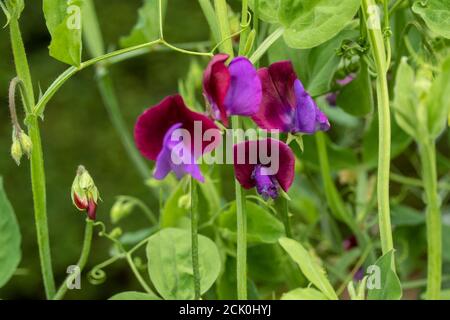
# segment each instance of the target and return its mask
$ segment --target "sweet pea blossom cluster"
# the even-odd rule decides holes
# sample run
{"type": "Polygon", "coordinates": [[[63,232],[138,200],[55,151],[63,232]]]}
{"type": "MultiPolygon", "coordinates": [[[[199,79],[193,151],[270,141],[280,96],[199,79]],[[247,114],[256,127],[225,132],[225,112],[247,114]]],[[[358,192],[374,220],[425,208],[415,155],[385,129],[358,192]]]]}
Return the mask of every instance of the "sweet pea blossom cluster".
{"type": "MultiPolygon", "coordinates": [[[[215,121],[221,122],[227,128],[231,116],[249,116],[259,128],[266,130],[277,130],[285,133],[300,134],[312,134],[318,131],[327,131],[330,127],[328,119],[305,89],[302,83],[298,78],[290,61],[281,61],[257,70],[247,58],[240,56],[233,59],[228,63],[229,56],[225,54],[217,54],[212,58],[204,72],[203,79],[203,94],[208,108],[208,114],[202,114],[189,109],[180,95],[169,96],[156,105],[145,110],[139,117],[136,123],[134,133],[136,144],[143,156],[155,162],[154,179],[164,179],[172,170],[179,180],[185,175],[189,175],[200,182],[205,182],[197,161],[204,153],[212,151],[218,142],[213,143],[213,149],[209,142],[202,141],[200,148],[195,148],[190,144],[185,144],[174,138],[174,133],[179,129],[183,129],[194,135],[194,122],[200,122],[202,133],[210,129],[220,130],[215,121]]],[[[241,142],[234,145],[234,166],[236,178],[245,190],[253,188],[265,199],[278,198],[281,189],[287,193],[294,179],[295,156],[288,145],[278,139],[262,139],[241,142]],[[251,154],[263,147],[269,155],[276,152],[278,164],[276,172],[269,170],[270,164],[251,154]],[[244,155],[242,159],[238,159],[238,154],[244,155]]]]}

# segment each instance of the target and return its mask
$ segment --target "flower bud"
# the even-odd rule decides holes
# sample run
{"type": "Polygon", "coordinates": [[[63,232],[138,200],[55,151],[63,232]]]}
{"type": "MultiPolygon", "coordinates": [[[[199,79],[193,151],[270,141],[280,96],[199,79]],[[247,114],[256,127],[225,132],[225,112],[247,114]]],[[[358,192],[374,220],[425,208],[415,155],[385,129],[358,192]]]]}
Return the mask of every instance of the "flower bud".
{"type": "Polygon", "coordinates": [[[20,161],[23,154],[22,148],[20,143],[18,139],[14,138],[11,146],[11,155],[17,165],[20,165],[20,161]]]}
{"type": "Polygon", "coordinates": [[[88,172],[84,167],[80,165],[77,171],[77,174],[73,182],[71,191],[72,201],[76,208],[81,211],[85,211],[88,215],[89,219],[94,220],[96,219],[96,213],[97,205],[99,197],[99,193],[97,188],[92,178],[88,172]]]}
{"type": "Polygon", "coordinates": [[[19,139],[22,150],[28,157],[30,157],[32,149],[32,142],[29,136],[22,131],[20,134],[19,139]]]}
{"type": "Polygon", "coordinates": [[[126,199],[122,198],[119,198],[114,204],[110,212],[110,217],[113,224],[117,223],[121,220],[129,215],[132,211],[134,207],[135,203],[126,199]]]}

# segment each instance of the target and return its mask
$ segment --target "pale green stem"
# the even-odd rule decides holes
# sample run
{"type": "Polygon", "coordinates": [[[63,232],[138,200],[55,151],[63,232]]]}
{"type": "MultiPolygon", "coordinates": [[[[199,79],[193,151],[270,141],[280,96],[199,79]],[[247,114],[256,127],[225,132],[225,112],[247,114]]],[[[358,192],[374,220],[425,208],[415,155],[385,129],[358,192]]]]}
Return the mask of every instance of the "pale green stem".
{"type": "MultiPolygon", "coordinates": [[[[367,33],[370,41],[372,54],[375,64],[377,76],[376,81],[379,124],[378,170],[377,179],[378,210],[381,244],[383,255],[393,249],[393,244],[391,223],[389,197],[389,182],[390,162],[391,140],[390,108],[389,103],[389,95],[387,79],[387,61],[386,52],[379,16],[374,13],[374,8],[378,8],[374,0],[363,0],[362,5],[363,12],[367,28],[367,33]]],[[[394,261],[392,267],[395,268],[394,261]]]]}
{"type": "Polygon", "coordinates": [[[136,267],[133,261],[132,256],[128,253],[127,252],[126,257],[127,261],[132,271],[136,278],[143,288],[147,293],[154,293],[146,282],[142,277],[139,271],[136,267]]]}
{"type": "Polygon", "coordinates": [[[426,197],[427,209],[426,213],[428,260],[427,279],[428,277],[427,288],[427,299],[434,300],[440,299],[441,282],[442,272],[442,225],[441,218],[440,201],[438,191],[436,161],[436,149],[434,141],[428,140],[419,145],[419,150],[422,167],[422,180],[423,178],[426,197]]]}
{"type": "Polygon", "coordinates": [[[259,60],[274,43],[283,35],[284,31],[285,30],[281,27],[280,27],[267,37],[255,51],[251,56],[249,59],[254,64],[259,61],[259,60]]]}
{"type": "MultiPolygon", "coordinates": [[[[247,25],[248,21],[248,0],[242,0],[241,20],[241,25],[243,26],[247,25]]],[[[243,55],[246,45],[248,32],[249,28],[246,28],[240,35],[239,54],[239,55],[243,55]]]]}
{"type": "MultiPolygon", "coordinates": [[[[51,260],[50,244],[49,240],[47,216],[45,174],[42,147],[38,121],[36,117],[28,114],[28,133],[32,142],[32,150],[30,160],[32,190],[33,196],[35,220],[41,269],[47,299],[53,298],[55,290],[55,285],[51,260]]],[[[12,17],[9,25],[10,29],[11,42],[17,75],[23,83],[25,89],[22,95],[23,100],[27,114],[31,111],[34,105],[34,96],[31,76],[23,42],[20,31],[18,20],[12,17]]]]}
{"type": "Polygon", "coordinates": [[[199,261],[198,238],[198,219],[199,221],[198,212],[198,208],[197,201],[198,203],[197,190],[197,183],[194,178],[190,177],[191,196],[191,205],[190,209],[191,215],[191,240],[192,262],[194,282],[194,299],[197,300],[201,299],[200,276],[199,261]]]}
{"type": "Polygon", "coordinates": [[[72,274],[66,277],[66,278],[58,290],[56,294],[53,298],[55,300],[61,300],[67,292],[68,288],[68,284],[72,282],[75,278],[80,275],[83,270],[86,265],[90,252],[93,234],[94,224],[94,220],[87,219],[85,229],[83,245],[80,257],[77,263],[80,271],[80,274],[72,274]]]}

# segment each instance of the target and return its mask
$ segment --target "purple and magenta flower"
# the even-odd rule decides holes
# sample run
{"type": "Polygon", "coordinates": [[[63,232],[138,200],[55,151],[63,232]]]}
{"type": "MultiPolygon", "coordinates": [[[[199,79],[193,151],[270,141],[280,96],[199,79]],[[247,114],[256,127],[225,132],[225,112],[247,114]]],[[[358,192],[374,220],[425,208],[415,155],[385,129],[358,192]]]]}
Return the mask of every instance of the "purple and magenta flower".
{"type": "Polygon", "coordinates": [[[262,98],[262,86],[256,70],[250,61],[244,57],[237,57],[232,60],[228,66],[225,63],[229,56],[225,54],[216,54],[208,65],[204,73],[203,84],[204,95],[211,108],[213,118],[222,121],[227,127],[228,123],[228,117],[232,115],[237,115],[250,116],[257,112],[262,98]]]}
{"type": "Polygon", "coordinates": [[[262,68],[257,71],[262,84],[263,94],[262,101],[258,112],[251,117],[259,127],[268,130],[276,129],[283,132],[312,134],[318,131],[327,131],[330,127],[329,121],[324,113],[320,110],[315,102],[305,89],[303,85],[297,76],[290,61],[281,61],[271,65],[267,68],[262,68]]]}
{"type": "Polygon", "coordinates": [[[271,198],[274,199],[278,197],[280,188],[286,192],[291,186],[293,182],[295,173],[295,157],[289,146],[279,140],[269,139],[254,141],[245,141],[234,146],[234,166],[236,178],[243,188],[248,189],[256,187],[257,192],[265,199],[271,198]],[[266,155],[268,159],[261,159],[261,153],[266,155]],[[274,167],[278,169],[273,173],[274,167]],[[273,161],[278,163],[274,166],[273,161]],[[270,162],[265,161],[271,158],[270,162]],[[277,152],[273,149],[277,147],[277,152]]]}
{"type": "Polygon", "coordinates": [[[156,161],[154,176],[158,181],[166,177],[172,170],[179,180],[185,175],[189,174],[198,181],[203,182],[204,178],[195,160],[204,153],[212,150],[220,141],[207,142],[202,139],[201,148],[195,151],[193,140],[195,135],[194,128],[199,129],[197,133],[203,137],[204,132],[210,129],[218,129],[214,122],[204,115],[192,111],[188,109],[180,95],[168,96],[157,105],[146,110],[140,115],[135,126],[134,134],[136,144],[142,155],[151,160],[156,161]],[[174,139],[174,134],[177,129],[185,129],[190,135],[190,141],[184,141],[184,139],[174,139]],[[194,127],[195,122],[202,124],[194,127]]]}

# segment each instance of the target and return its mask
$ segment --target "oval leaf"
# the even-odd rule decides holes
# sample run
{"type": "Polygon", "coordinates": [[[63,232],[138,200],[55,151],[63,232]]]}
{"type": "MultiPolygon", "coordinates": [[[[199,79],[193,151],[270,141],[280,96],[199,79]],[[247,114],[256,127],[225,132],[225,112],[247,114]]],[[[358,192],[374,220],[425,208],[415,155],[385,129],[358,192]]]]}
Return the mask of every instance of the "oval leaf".
{"type": "Polygon", "coordinates": [[[281,300],[328,300],[328,298],[323,294],[319,291],[313,288],[298,288],[293,290],[292,290],[282,295],[281,300]]]}
{"type": "MultiPolygon", "coordinates": [[[[182,229],[168,228],[160,231],[151,237],[148,242],[147,247],[148,269],[150,277],[155,287],[161,296],[165,299],[169,300],[194,299],[194,281],[192,265],[191,240],[190,232],[182,229]]],[[[220,256],[217,247],[214,242],[204,236],[198,235],[200,281],[201,293],[205,293],[213,284],[216,280],[219,274],[221,266],[220,256]]]]}
{"type": "Polygon", "coordinates": [[[115,295],[108,299],[109,300],[160,300],[162,299],[155,294],[153,293],[136,292],[134,291],[127,291],[129,292],[125,292],[119,293],[115,295]]]}
{"type": "Polygon", "coordinates": [[[287,0],[281,0],[279,14],[280,21],[286,28],[284,38],[287,44],[292,47],[302,49],[311,48],[320,45],[333,37],[341,31],[353,18],[357,12],[360,6],[360,0],[343,0],[339,1],[333,0],[313,0],[309,1],[287,0]]]}
{"type": "Polygon", "coordinates": [[[369,274],[367,280],[368,295],[367,296],[368,300],[398,300],[401,298],[402,294],[401,284],[399,279],[395,272],[392,270],[393,254],[393,249],[385,254],[376,261],[374,267],[373,265],[371,269],[367,269],[369,274]]]}
{"type": "Polygon", "coordinates": [[[420,15],[430,29],[437,34],[450,40],[450,0],[429,0],[427,1],[416,1],[413,5],[412,10],[419,15],[420,15]]]}
{"type": "Polygon", "coordinates": [[[65,1],[57,0],[43,0],[43,9],[47,27],[51,35],[51,42],[49,47],[50,55],[56,59],[68,64],[75,66],[79,66],[81,62],[82,42],[82,20],[81,9],[83,4],[83,0],[69,0],[65,1]]]}
{"type": "Polygon", "coordinates": [[[280,244],[283,248],[298,265],[303,273],[307,279],[319,289],[328,299],[333,300],[337,300],[338,298],[332,286],[327,278],[325,271],[321,267],[308,252],[300,243],[292,239],[284,237],[279,240],[280,244]]]}
{"type": "MultiPolygon", "coordinates": [[[[275,217],[266,210],[252,202],[246,202],[247,218],[247,238],[249,242],[260,243],[276,243],[280,237],[282,237],[285,233],[283,224],[275,217]]],[[[233,241],[236,241],[237,218],[235,201],[233,202],[228,210],[221,214],[219,220],[219,226],[222,230],[223,235],[233,241]]]]}
{"type": "Polygon", "coordinates": [[[3,185],[3,180],[0,176],[0,249],[0,289],[9,280],[15,271],[21,259],[21,251],[20,247],[21,243],[21,237],[19,227],[12,207],[6,195],[3,185]]]}

